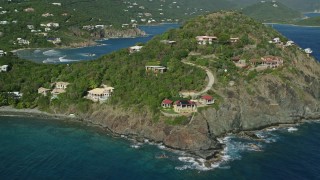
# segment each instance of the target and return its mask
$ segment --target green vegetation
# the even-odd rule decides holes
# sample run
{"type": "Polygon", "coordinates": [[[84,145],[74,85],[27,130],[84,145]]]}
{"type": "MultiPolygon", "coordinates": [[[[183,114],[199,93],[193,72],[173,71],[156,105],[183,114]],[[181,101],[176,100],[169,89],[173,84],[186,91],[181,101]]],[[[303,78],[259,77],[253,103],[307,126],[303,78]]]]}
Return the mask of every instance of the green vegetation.
{"type": "Polygon", "coordinates": [[[281,3],[277,2],[274,2],[268,1],[266,2],[259,2],[253,5],[247,7],[243,9],[244,14],[261,21],[271,23],[271,22],[275,23],[284,22],[289,22],[295,19],[300,18],[301,18],[301,13],[292,9],[289,8],[281,3]]]}
{"type": "Polygon", "coordinates": [[[295,23],[296,25],[307,26],[320,26],[320,17],[314,17],[310,18],[304,19],[295,23]]]}
{"type": "MultiPolygon", "coordinates": [[[[202,90],[205,85],[206,73],[202,69],[181,63],[182,59],[190,59],[194,63],[204,65],[216,73],[217,81],[214,86],[219,87],[227,86],[231,81],[241,82],[259,77],[263,72],[254,72],[248,74],[248,70],[237,68],[231,60],[232,57],[237,56],[247,60],[268,55],[280,56],[285,60],[285,64],[290,64],[291,56],[297,48],[288,48],[284,51],[275,45],[267,42],[276,36],[286,40],[277,31],[237,12],[221,12],[204,16],[200,16],[189,21],[180,28],[171,30],[154,38],[144,45],[140,52],[130,54],[126,49],[106,55],[96,60],[76,63],[68,65],[64,64],[56,65],[38,64],[28,61],[20,60],[14,56],[10,55],[0,58],[0,65],[9,64],[11,71],[0,73],[0,105],[12,105],[19,108],[27,108],[38,107],[44,110],[56,112],[89,112],[95,103],[83,98],[88,90],[106,84],[115,88],[113,96],[105,103],[109,106],[140,110],[145,109],[153,113],[155,122],[159,120],[160,112],[160,104],[164,98],[175,100],[181,90],[202,90]],[[49,88],[51,83],[58,81],[65,81],[70,83],[65,94],[60,94],[58,98],[52,100],[48,97],[42,97],[37,92],[38,87],[45,87],[49,88]],[[155,62],[168,68],[167,72],[160,74],[146,73],[145,65],[151,62],[155,62]],[[195,37],[201,35],[212,35],[217,36],[219,40],[209,45],[198,45],[195,37]],[[20,100],[7,97],[7,92],[18,91],[24,94],[20,100]],[[233,43],[220,39],[220,37],[239,37],[239,42],[233,43]],[[161,43],[162,39],[176,41],[173,45],[161,43]],[[189,54],[198,54],[190,57],[189,54]]],[[[217,100],[214,108],[218,109],[223,99],[212,91],[207,92],[217,100]]],[[[183,119],[177,121],[183,123],[183,119]]]]}
{"type": "Polygon", "coordinates": [[[184,116],[181,116],[171,119],[170,118],[165,120],[165,123],[171,125],[186,125],[189,121],[188,117],[184,116]]]}

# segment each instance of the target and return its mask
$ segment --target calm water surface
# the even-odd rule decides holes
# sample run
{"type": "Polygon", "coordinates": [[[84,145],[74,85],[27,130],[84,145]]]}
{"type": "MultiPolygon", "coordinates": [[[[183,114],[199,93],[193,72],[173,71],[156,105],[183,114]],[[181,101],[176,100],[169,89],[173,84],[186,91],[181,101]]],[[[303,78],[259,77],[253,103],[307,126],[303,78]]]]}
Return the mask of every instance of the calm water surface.
{"type": "Polygon", "coordinates": [[[304,124],[289,132],[287,128],[276,130],[272,129],[256,133],[266,140],[263,142],[255,142],[233,137],[228,137],[220,140],[227,144],[224,157],[225,162],[215,165],[209,170],[199,165],[195,160],[180,152],[173,152],[166,150],[160,145],[152,145],[148,143],[138,144],[130,140],[112,137],[100,128],[90,127],[73,122],[45,119],[18,117],[2,117],[0,119],[0,179],[267,179],[320,179],[320,131],[319,133],[320,123],[304,124]],[[253,143],[258,145],[262,151],[255,151],[249,147],[253,143]],[[169,159],[157,159],[156,157],[165,153],[169,159]]]}
{"type": "Polygon", "coordinates": [[[125,48],[132,46],[139,42],[146,42],[153,38],[154,36],[162,33],[170,29],[179,27],[179,24],[163,24],[156,26],[140,26],[139,28],[147,33],[148,35],[144,37],[130,38],[119,38],[100,41],[98,45],[94,46],[79,48],[54,49],[37,49],[29,50],[29,49],[18,51],[17,54],[20,58],[31,60],[41,63],[67,63],[79,61],[89,60],[96,59],[106,54],[125,48]]]}

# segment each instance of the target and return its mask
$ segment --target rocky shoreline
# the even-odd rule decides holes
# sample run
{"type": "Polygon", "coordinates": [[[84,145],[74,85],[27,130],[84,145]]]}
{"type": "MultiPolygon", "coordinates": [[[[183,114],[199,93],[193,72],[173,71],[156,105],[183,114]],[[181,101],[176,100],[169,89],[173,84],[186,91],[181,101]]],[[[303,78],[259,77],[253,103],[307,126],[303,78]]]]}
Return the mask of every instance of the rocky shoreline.
{"type": "MultiPolygon", "coordinates": [[[[162,143],[166,148],[185,152],[192,156],[205,159],[207,167],[211,164],[220,162],[222,159],[222,153],[226,145],[218,141],[218,138],[222,138],[230,135],[230,133],[241,137],[245,137],[250,139],[259,140],[259,137],[255,136],[254,132],[271,128],[288,127],[294,125],[299,124],[313,120],[320,120],[320,113],[319,113],[304,117],[300,117],[299,120],[295,120],[289,123],[285,123],[271,124],[267,126],[260,128],[235,132],[225,132],[219,136],[211,137],[214,143],[204,147],[196,148],[185,147],[181,146],[177,146],[176,143],[183,143],[184,139],[174,139],[175,142],[172,142],[165,138],[162,140],[153,136],[148,136],[139,134],[140,129],[135,131],[132,129],[127,132],[118,130],[106,125],[106,124],[97,122],[97,121],[90,118],[79,117],[72,114],[71,115],[59,114],[53,114],[45,112],[35,109],[15,109],[11,107],[0,107],[0,116],[11,115],[19,115],[29,117],[36,117],[48,119],[65,120],[69,120],[87,124],[87,125],[100,127],[111,133],[113,136],[120,137],[124,136],[134,140],[138,142],[144,142],[146,138],[151,142],[162,143]]],[[[183,133],[184,134],[177,134],[178,137],[183,137],[188,138],[188,135],[183,133]]],[[[178,132],[181,127],[175,127],[171,130],[178,132]]],[[[198,137],[193,137],[196,139],[188,139],[193,141],[192,143],[199,143],[195,141],[198,137]]],[[[150,128],[152,131],[156,131],[157,127],[150,128]]],[[[158,129],[158,131],[161,131],[169,127],[163,127],[164,129],[158,129]]],[[[148,128],[152,127],[151,125],[148,128]]],[[[146,129],[143,130],[146,131],[146,129]]],[[[203,144],[200,145],[203,146],[203,144]]]]}

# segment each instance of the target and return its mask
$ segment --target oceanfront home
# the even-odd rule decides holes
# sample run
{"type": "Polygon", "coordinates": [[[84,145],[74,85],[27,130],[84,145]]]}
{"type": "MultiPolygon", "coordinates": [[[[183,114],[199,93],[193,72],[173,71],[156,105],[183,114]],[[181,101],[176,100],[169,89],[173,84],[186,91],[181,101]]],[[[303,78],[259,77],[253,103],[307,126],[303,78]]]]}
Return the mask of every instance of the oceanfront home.
{"type": "Polygon", "coordinates": [[[9,68],[9,65],[4,65],[0,66],[0,72],[7,72],[9,68]]]}
{"type": "Polygon", "coordinates": [[[129,52],[131,53],[140,52],[140,50],[144,47],[142,46],[131,46],[133,47],[129,47],[129,52]]]}
{"type": "Polygon", "coordinates": [[[95,102],[102,102],[108,100],[109,98],[112,94],[114,90],[114,88],[112,87],[110,87],[106,85],[102,85],[102,88],[96,88],[89,91],[88,90],[88,94],[85,98],[89,99],[95,102]]]}
{"type": "Polygon", "coordinates": [[[185,113],[190,113],[197,112],[197,107],[195,102],[188,100],[179,100],[174,103],[174,111],[178,113],[184,114],[185,113]]]}
{"type": "Polygon", "coordinates": [[[304,49],[304,51],[307,55],[309,58],[310,55],[310,53],[311,55],[313,51],[309,48],[305,48],[307,49],[304,49]]]}
{"type": "Polygon", "coordinates": [[[203,45],[212,44],[213,41],[219,39],[215,36],[197,36],[196,39],[199,45],[203,45]]]}
{"type": "Polygon", "coordinates": [[[162,108],[171,108],[173,103],[174,102],[168,99],[164,99],[166,100],[163,100],[161,104],[162,108]]]}
{"type": "Polygon", "coordinates": [[[215,103],[215,102],[212,96],[209,95],[205,95],[200,98],[200,103],[206,105],[210,105],[215,103]]]}
{"type": "Polygon", "coordinates": [[[294,41],[287,41],[285,45],[285,46],[289,47],[287,46],[293,46],[295,44],[294,41]]]}
{"type": "Polygon", "coordinates": [[[43,96],[47,96],[48,94],[51,90],[46,88],[40,87],[38,90],[38,94],[42,94],[43,96]]]}
{"type": "Polygon", "coordinates": [[[58,97],[56,96],[62,93],[65,93],[66,91],[67,86],[71,83],[65,82],[56,82],[52,84],[56,87],[51,91],[51,93],[54,99],[55,98],[58,97]]]}

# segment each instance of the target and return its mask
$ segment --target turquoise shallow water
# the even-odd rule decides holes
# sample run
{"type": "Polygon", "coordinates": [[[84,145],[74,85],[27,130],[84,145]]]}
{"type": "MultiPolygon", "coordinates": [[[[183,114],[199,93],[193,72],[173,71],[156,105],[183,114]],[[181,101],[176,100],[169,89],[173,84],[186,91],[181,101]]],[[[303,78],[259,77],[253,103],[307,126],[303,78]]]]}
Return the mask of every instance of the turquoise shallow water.
{"type": "Polygon", "coordinates": [[[300,179],[320,179],[320,140],[319,123],[305,124],[290,132],[285,128],[275,131],[271,129],[267,131],[262,131],[257,134],[265,139],[265,142],[255,142],[233,137],[229,137],[222,139],[227,145],[224,157],[225,161],[211,170],[203,171],[189,158],[188,162],[183,153],[160,149],[159,145],[139,144],[140,148],[131,147],[137,144],[130,140],[112,137],[100,128],[84,126],[80,123],[57,120],[17,117],[0,117],[0,179],[300,179]],[[255,151],[249,148],[251,143],[257,144],[264,151],[255,151]],[[169,159],[159,159],[155,157],[163,153],[167,154],[169,159]]]}

